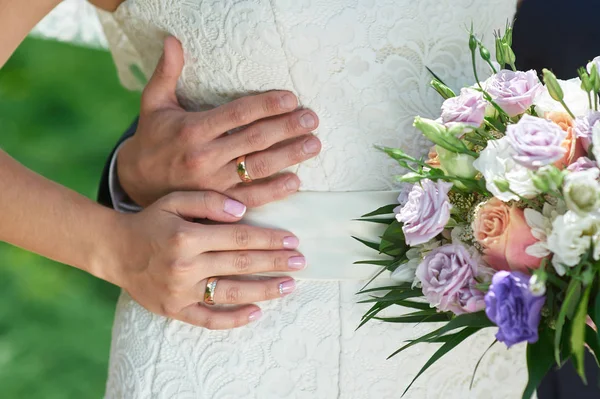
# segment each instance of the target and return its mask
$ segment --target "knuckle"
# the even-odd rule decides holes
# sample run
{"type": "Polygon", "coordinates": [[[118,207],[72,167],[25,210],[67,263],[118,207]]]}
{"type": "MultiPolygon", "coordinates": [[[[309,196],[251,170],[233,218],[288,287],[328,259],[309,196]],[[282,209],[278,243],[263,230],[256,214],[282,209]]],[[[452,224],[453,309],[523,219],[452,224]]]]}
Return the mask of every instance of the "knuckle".
{"type": "Polygon", "coordinates": [[[185,143],[189,143],[196,135],[197,128],[196,124],[192,123],[193,122],[185,121],[181,126],[177,132],[176,136],[177,140],[185,143]]]}
{"type": "Polygon", "coordinates": [[[256,127],[251,127],[246,130],[245,135],[246,140],[247,144],[250,148],[262,148],[266,145],[267,137],[265,133],[256,127]]]}
{"type": "Polygon", "coordinates": [[[207,151],[204,150],[200,151],[193,151],[187,152],[183,155],[182,160],[183,166],[185,170],[190,171],[206,171],[206,168],[211,164],[208,161],[208,155],[207,151]]]}
{"type": "MultiPolygon", "coordinates": [[[[184,231],[179,230],[179,231],[174,232],[170,238],[168,243],[171,248],[176,252],[182,251],[184,249],[189,245],[190,238],[188,233],[184,231]]],[[[175,260],[172,264],[180,264],[180,260],[175,260]]]]}
{"type": "Polygon", "coordinates": [[[302,144],[299,144],[290,149],[287,154],[288,161],[293,164],[295,164],[301,161],[306,157],[302,148],[302,144]]]}
{"type": "Polygon", "coordinates": [[[228,113],[229,120],[238,126],[243,126],[249,124],[252,120],[252,112],[250,107],[244,102],[241,101],[231,107],[228,113]]]}
{"type": "Polygon", "coordinates": [[[284,270],[284,266],[285,262],[282,256],[280,255],[275,255],[271,260],[271,267],[273,271],[277,271],[284,270]]]}
{"type": "Polygon", "coordinates": [[[263,101],[263,108],[264,112],[268,115],[272,115],[277,113],[280,109],[280,102],[279,95],[269,94],[271,95],[266,96],[263,101]]]}
{"type": "Polygon", "coordinates": [[[237,226],[234,230],[234,240],[237,246],[241,248],[247,248],[249,244],[250,238],[250,233],[247,227],[237,226]]]}
{"type": "Polygon", "coordinates": [[[242,295],[242,293],[239,287],[234,285],[235,286],[228,287],[225,293],[225,295],[227,303],[235,304],[240,302],[242,295]]]}
{"type": "Polygon", "coordinates": [[[271,250],[272,249],[280,248],[282,244],[282,240],[277,233],[273,232],[269,232],[267,237],[268,241],[268,246],[271,250]]]}
{"type": "Polygon", "coordinates": [[[243,202],[247,207],[251,208],[255,208],[263,204],[260,198],[257,194],[258,193],[249,192],[245,197],[243,202]]]}
{"type": "Polygon", "coordinates": [[[235,270],[241,273],[247,272],[250,268],[251,264],[251,258],[249,254],[243,253],[238,255],[237,255],[234,260],[234,266],[235,270]]]}
{"type": "Polygon", "coordinates": [[[274,298],[279,297],[278,292],[278,290],[274,289],[272,285],[273,284],[265,284],[262,294],[262,299],[265,300],[273,299],[274,298]]]}
{"type": "Polygon", "coordinates": [[[160,312],[163,316],[171,318],[173,318],[177,315],[178,311],[176,306],[175,305],[169,302],[167,302],[160,305],[160,312]]]}
{"type": "Polygon", "coordinates": [[[283,128],[284,133],[288,135],[292,135],[301,130],[302,128],[299,122],[297,115],[289,115],[285,120],[283,128]]]}
{"type": "Polygon", "coordinates": [[[250,164],[251,168],[251,177],[256,179],[257,178],[263,178],[269,176],[270,166],[270,161],[268,161],[266,157],[262,156],[263,157],[255,157],[250,164]]]}

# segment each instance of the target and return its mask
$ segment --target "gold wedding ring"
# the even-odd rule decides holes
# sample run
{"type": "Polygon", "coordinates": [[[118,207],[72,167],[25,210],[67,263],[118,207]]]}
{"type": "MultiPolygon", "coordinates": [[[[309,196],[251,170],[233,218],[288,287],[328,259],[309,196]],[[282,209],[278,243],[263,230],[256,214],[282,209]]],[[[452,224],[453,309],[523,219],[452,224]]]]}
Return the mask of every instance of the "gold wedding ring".
{"type": "Polygon", "coordinates": [[[236,162],[237,164],[237,171],[238,175],[243,183],[249,183],[253,182],[247,170],[245,160],[246,162],[246,155],[241,155],[243,156],[238,157],[236,162]]]}
{"type": "Polygon", "coordinates": [[[214,299],[215,292],[218,280],[219,279],[215,277],[212,277],[208,278],[205,290],[204,296],[204,300],[205,304],[209,305],[213,305],[215,304],[214,299]]]}

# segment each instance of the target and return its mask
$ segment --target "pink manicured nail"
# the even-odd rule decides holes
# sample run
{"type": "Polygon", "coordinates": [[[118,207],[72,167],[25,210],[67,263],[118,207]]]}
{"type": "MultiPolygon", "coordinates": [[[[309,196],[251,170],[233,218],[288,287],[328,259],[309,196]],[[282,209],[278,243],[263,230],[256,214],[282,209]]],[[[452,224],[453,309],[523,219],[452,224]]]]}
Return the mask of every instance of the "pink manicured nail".
{"type": "Polygon", "coordinates": [[[299,242],[298,238],[294,237],[285,237],[283,240],[283,247],[287,249],[295,249],[299,246],[299,242]]]}
{"type": "Polygon", "coordinates": [[[281,296],[285,296],[288,295],[294,291],[296,287],[296,284],[294,280],[288,280],[281,283],[280,282],[279,288],[279,292],[281,296]]]}
{"type": "Polygon", "coordinates": [[[263,314],[261,310],[257,310],[253,312],[248,316],[249,321],[252,322],[257,320],[261,318],[263,314]]]}
{"type": "Polygon", "coordinates": [[[231,199],[226,199],[225,202],[224,207],[224,211],[229,214],[236,217],[240,218],[241,217],[245,214],[246,210],[246,206],[239,202],[231,199]]]}
{"type": "Polygon", "coordinates": [[[303,256],[299,256],[297,257],[293,257],[289,258],[288,263],[288,267],[293,270],[300,270],[305,268],[306,266],[306,260],[303,256]]]}

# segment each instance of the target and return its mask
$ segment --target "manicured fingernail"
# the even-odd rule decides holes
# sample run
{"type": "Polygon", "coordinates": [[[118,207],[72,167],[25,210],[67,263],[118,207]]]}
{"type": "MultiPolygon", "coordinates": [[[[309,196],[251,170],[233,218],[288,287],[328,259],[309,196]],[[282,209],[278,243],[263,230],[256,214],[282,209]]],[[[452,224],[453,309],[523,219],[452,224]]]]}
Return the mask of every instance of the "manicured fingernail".
{"type": "Polygon", "coordinates": [[[288,109],[290,110],[295,108],[297,103],[297,102],[294,96],[290,94],[284,94],[280,99],[280,105],[282,109],[288,109]]]}
{"type": "Polygon", "coordinates": [[[315,127],[316,123],[316,121],[313,115],[309,112],[307,112],[301,116],[299,121],[301,126],[307,129],[311,129],[315,127]]]}
{"type": "Polygon", "coordinates": [[[296,284],[294,280],[288,280],[279,284],[279,292],[281,296],[285,296],[288,295],[294,291],[296,287],[296,284]]]}
{"type": "Polygon", "coordinates": [[[284,184],[285,188],[286,191],[291,192],[295,192],[298,190],[299,186],[299,184],[297,180],[293,178],[290,178],[286,180],[284,184]]]}
{"type": "Polygon", "coordinates": [[[248,316],[249,321],[252,322],[257,320],[261,318],[263,314],[261,310],[257,310],[253,312],[248,316]]]}
{"type": "Polygon", "coordinates": [[[294,237],[285,237],[283,241],[283,245],[285,249],[295,249],[299,246],[299,242],[298,238],[294,237]]]}
{"type": "Polygon", "coordinates": [[[293,270],[300,270],[305,268],[306,266],[306,260],[305,258],[301,256],[296,256],[298,257],[293,257],[289,258],[288,263],[288,267],[293,270]]]}
{"type": "Polygon", "coordinates": [[[316,137],[312,137],[305,142],[303,146],[303,151],[308,154],[313,154],[318,152],[320,148],[320,142],[316,137]]]}
{"type": "Polygon", "coordinates": [[[224,207],[224,211],[229,214],[236,217],[241,217],[245,214],[246,210],[246,206],[243,204],[237,201],[230,199],[226,199],[225,202],[224,207]]]}

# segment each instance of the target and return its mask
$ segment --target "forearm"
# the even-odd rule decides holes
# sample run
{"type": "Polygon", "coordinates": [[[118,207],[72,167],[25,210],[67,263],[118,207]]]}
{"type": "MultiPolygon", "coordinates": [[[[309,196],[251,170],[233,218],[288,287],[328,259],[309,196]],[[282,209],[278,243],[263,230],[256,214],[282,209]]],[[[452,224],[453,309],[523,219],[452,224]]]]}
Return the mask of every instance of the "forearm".
{"type": "Polygon", "coordinates": [[[112,258],[115,254],[114,244],[119,242],[114,237],[119,229],[120,217],[116,212],[101,206],[86,198],[27,169],[2,151],[0,151],[0,240],[4,241],[63,263],[79,268],[108,281],[115,282],[109,266],[115,263],[112,258]]]}
{"type": "Polygon", "coordinates": [[[0,68],[2,67],[25,37],[41,19],[51,11],[62,0],[0,0],[0,38],[0,68]]]}

